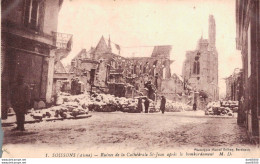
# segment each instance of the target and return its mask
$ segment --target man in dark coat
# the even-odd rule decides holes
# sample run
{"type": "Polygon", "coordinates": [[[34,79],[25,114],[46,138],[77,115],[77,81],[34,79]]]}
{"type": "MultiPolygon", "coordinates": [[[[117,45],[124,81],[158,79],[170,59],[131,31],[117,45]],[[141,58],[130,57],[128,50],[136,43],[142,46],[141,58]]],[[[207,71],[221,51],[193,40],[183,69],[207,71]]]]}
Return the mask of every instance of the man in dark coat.
{"type": "Polygon", "coordinates": [[[143,111],[142,104],[142,99],[140,98],[138,98],[138,108],[137,106],[138,112],[142,113],[141,112],[143,111]]]}
{"type": "Polygon", "coordinates": [[[196,111],[197,109],[197,104],[195,102],[193,105],[193,110],[196,111]]]}
{"type": "Polygon", "coordinates": [[[76,78],[75,82],[76,80],[75,85],[75,94],[78,95],[80,94],[81,89],[81,85],[78,78],[76,78]]]}
{"type": "Polygon", "coordinates": [[[160,109],[162,112],[163,115],[165,111],[166,100],[164,96],[162,96],[161,102],[160,109]]]}
{"type": "Polygon", "coordinates": [[[9,94],[9,81],[6,79],[9,77],[6,77],[2,76],[1,83],[1,119],[5,120],[6,118],[7,120],[8,114],[8,108],[10,107],[9,94]]]}
{"type": "Polygon", "coordinates": [[[71,81],[71,94],[74,95],[75,95],[75,84],[76,82],[74,78],[72,78],[71,81]]]}
{"type": "Polygon", "coordinates": [[[146,96],[144,104],[145,106],[145,113],[148,113],[149,106],[149,102],[150,103],[148,98],[146,96]]]}
{"type": "Polygon", "coordinates": [[[24,77],[20,75],[18,75],[17,81],[15,85],[11,87],[10,95],[11,101],[11,105],[13,108],[16,114],[17,124],[17,128],[14,130],[19,130],[24,131],[25,129],[24,130],[25,115],[30,105],[30,89],[28,85],[24,83],[24,77]]]}

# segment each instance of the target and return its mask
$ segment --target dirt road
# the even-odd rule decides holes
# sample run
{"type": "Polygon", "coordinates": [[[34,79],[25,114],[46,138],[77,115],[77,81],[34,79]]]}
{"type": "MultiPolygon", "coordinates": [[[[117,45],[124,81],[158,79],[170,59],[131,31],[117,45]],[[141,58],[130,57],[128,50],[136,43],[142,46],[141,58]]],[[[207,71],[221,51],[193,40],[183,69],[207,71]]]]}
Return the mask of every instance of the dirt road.
{"type": "Polygon", "coordinates": [[[164,150],[192,148],[223,147],[255,147],[250,144],[246,135],[245,128],[237,126],[235,118],[216,118],[197,116],[168,113],[164,114],[156,113],[152,114],[136,113],[91,113],[92,117],[86,119],[58,121],[54,122],[45,122],[30,124],[26,124],[26,132],[15,132],[10,130],[14,127],[4,127],[4,148],[9,149],[20,147],[26,150],[31,150],[35,148],[43,148],[39,152],[44,152],[48,149],[63,151],[72,150],[76,151],[83,150],[103,150],[101,151],[112,150],[116,151],[119,150],[144,151],[164,150]]]}

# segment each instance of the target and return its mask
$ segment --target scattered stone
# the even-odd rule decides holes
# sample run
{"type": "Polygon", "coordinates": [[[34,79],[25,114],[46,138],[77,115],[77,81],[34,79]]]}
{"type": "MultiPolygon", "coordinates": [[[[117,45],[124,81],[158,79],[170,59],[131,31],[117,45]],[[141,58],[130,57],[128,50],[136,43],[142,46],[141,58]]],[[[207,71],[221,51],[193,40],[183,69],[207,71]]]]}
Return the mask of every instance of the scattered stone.
{"type": "Polygon", "coordinates": [[[38,105],[38,109],[42,109],[46,108],[46,105],[43,101],[39,101],[38,105]]]}
{"type": "Polygon", "coordinates": [[[66,97],[64,97],[63,100],[65,102],[69,102],[69,99],[66,97]]]}
{"type": "Polygon", "coordinates": [[[37,114],[33,115],[33,118],[38,120],[42,120],[42,118],[43,118],[41,114],[37,114]]]}
{"type": "Polygon", "coordinates": [[[50,118],[51,116],[50,112],[46,112],[46,116],[50,118]]]}

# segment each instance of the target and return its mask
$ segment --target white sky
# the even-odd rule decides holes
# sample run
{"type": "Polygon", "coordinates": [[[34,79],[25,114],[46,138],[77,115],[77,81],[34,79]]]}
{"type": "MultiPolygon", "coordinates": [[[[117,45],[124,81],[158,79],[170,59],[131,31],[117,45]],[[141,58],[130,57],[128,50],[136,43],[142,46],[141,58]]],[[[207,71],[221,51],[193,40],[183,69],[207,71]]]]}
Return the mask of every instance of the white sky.
{"type": "MultiPolygon", "coordinates": [[[[234,68],[241,67],[241,57],[240,52],[236,50],[235,43],[236,34],[235,13],[235,0],[162,0],[158,1],[152,0],[148,1],[142,0],[122,0],[118,1],[108,0],[97,0],[93,1],[87,0],[64,0],[59,16],[59,22],[58,31],[61,32],[73,34],[73,48],[68,58],[62,62],[69,65],[71,59],[83,48],[89,49],[91,46],[95,47],[102,35],[106,38],[110,37],[112,41],[122,46],[142,46],[169,45],[173,46],[171,58],[176,61],[172,64],[172,71],[181,75],[182,66],[185,56],[185,52],[189,50],[195,50],[197,43],[203,32],[203,38],[208,38],[208,18],[209,14],[213,14],[216,22],[216,45],[219,55],[219,85],[221,94],[225,93],[225,84],[223,78],[228,76],[233,73],[234,68]]],[[[145,57],[151,54],[144,54],[145,57]]]]}

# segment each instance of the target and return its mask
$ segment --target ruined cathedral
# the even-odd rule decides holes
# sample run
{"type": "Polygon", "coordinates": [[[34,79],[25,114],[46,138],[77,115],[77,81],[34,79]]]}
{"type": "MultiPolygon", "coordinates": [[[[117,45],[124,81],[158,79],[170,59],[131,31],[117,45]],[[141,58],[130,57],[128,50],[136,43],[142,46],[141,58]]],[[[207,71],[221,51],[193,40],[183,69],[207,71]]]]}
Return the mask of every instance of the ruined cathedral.
{"type": "Polygon", "coordinates": [[[217,100],[219,99],[218,76],[218,53],[216,47],[216,29],[215,20],[213,15],[210,15],[208,20],[209,24],[208,35],[208,39],[203,39],[203,37],[201,37],[198,41],[197,47],[196,50],[186,52],[186,60],[184,61],[183,68],[182,72],[185,83],[187,83],[190,87],[191,85],[192,90],[197,91],[203,95],[210,100],[217,100]]]}

